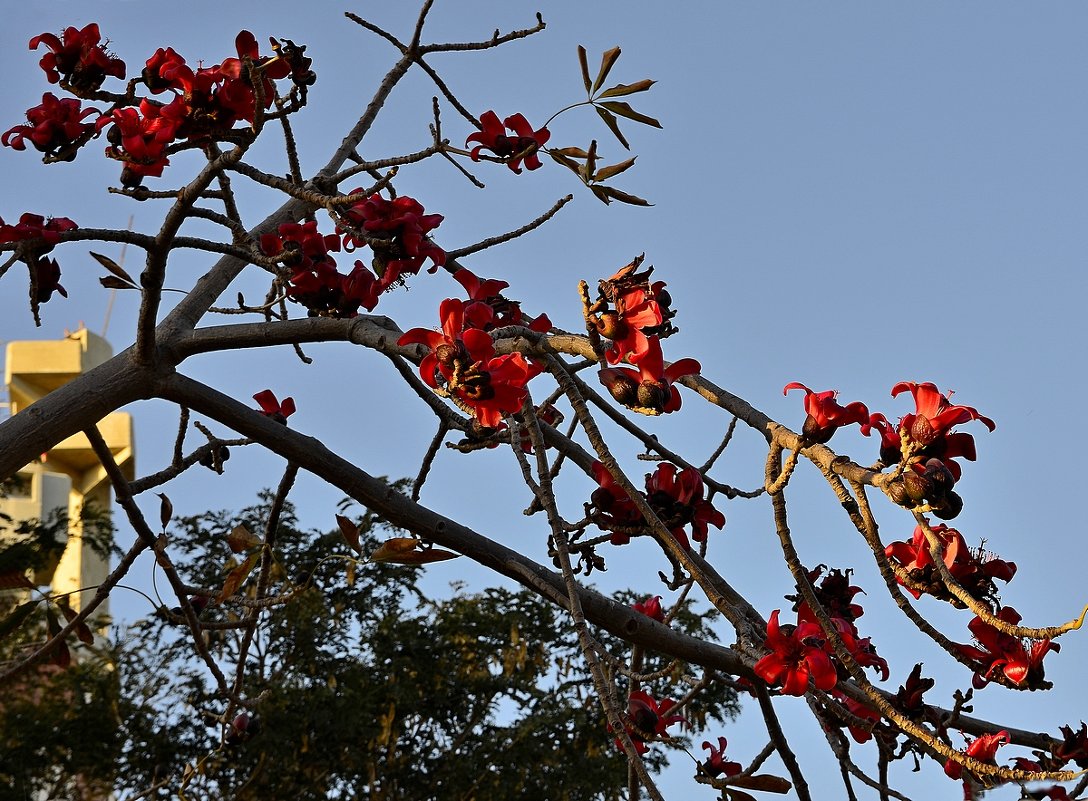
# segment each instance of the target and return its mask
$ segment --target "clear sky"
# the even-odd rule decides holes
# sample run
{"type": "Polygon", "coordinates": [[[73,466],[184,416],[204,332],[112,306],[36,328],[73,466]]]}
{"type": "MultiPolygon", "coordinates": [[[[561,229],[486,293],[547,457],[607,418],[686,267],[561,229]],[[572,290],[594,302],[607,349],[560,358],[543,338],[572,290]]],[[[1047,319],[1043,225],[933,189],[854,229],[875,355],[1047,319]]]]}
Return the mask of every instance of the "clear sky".
{"type": "MultiPolygon", "coordinates": [[[[563,0],[546,6],[547,32],[494,53],[435,57],[432,62],[471,110],[524,114],[535,124],[582,95],[574,46],[584,43],[592,57],[616,43],[625,51],[611,75],[620,82],[652,77],[660,82],[634,104],[663,122],[661,131],[624,123],[639,163],[614,183],[656,203],[651,209],[602,206],[555,164],[518,177],[493,164],[475,168],[488,190],[475,190],[442,160],[401,174],[399,188],[447,218],[434,237],[449,249],[519,226],[569,191],[576,197],[551,226],[468,262],[474,272],[511,281],[510,294],[571,330],[580,324],[575,283],[606,276],[642,251],[671,289],[682,333],[666,342],[666,358],[697,357],[708,377],[797,429],[802,420],[800,397],[780,394],[790,380],[832,389],[894,417],[912,409],[888,392],[898,380],[931,381],[998,422],[994,434],[974,424],[980,462],[965,465],[959,530],[1021,567],[1003,598],[1035,626],[1073,618],[1085,601],[1077,421],[1085,388],[1086,108],[1088,6],[1066,2],[631,3],[612,0],[583,4],[563,0]]],[[[7,7],[0,37],[0,131],[18,122],[49,88],[25,42],[36,34],[97,21],[133,74],[156,47],[171,45],[191,61],[225,59],[242,28],[307,44],[319,77],[297,127],[305,170],[318,167],[369,98],[395,51],[339,15],[346,7],[408,37],[412,3],[162,2],[151,0],[28,0],[7,7]]],[[[292,426],[333,440],[365,470],[393,476],[413,474],[434,428],[423,405],[394,386],[385,359],[342,346],[312,347],[315,365],[304,369],[289,351],[201,357],[182,369],[244,399],[267,387],[298,402],[292,426]]],[[[794,481],[792,522],[805,563],[857,568],[867,613],[858,624],[893,665],[892,691],[920,658],[940,680],[931,700],[946,703],[970,678],[921,640],[881,594],[876,569],[813,470],[802,467],[794,481]]],[[[156,230],[160,209],[105,194],[119,167],[101,157],[99,140],[70,165],[42,166],[33,154],[0,149],[0,216],[10,223],[24,211],[70,217],[81,225],[156,230]]],[[[462,456],[442,455],[423,500],[541,558],[543,522],[519,516],[528,498],[501,477],[514,463],[501,452],[462,456]]],[[[0,339],[55,337],[81,321],[101,332],[109,295],[96,284],[101,271],[80,246],[56,250],[70,298],[51,300],[36,331],[26,306],[26,275],[13,268],[0,289],[0,339]]],[[[764,500],[726,504],[727,529],[713,534],[712,560],[767,615],[792,588],[778,559],[768,505],[764,500]]],[[[994,686],[980,692],[975,711],[1023,728],[1051,730],[1085,717],[1079,667],[1088,656],[1083,636],[1071,635],[1046,663],[1056,691],[1025,696],[994,686]]],[[[241,505],[279,479],[280,460],[236,453],[223,479],[190,475],[168,490],[180,514],[241,505]]],[[[435,40],[479,39],[535,21],[529,3],[438,0],[429,29],[435,40]]],[[[425,147],[433,87],[418,74],[391,98],[388,117],[363,144],[369,158],[425,147]]],[[[843,797],[837,767],[799,699],[779,704],[818,798],[843,797]]],[[[685,402],[684,414],[653,424],[662,438],[697,461],[723,433],[728,419],[698,402],[685,402]]],[[[422,276],[378,306],[405,328],[437,324],[437,301],[461,290],[445,276],[422,276]]],[[[134,405],[141,471],[166,463],[177,416],[163,404],[134,405]]],[[[655,550],[637,545],[611,559],[601,587],[636,586],[657,594],[655,550]]],[[[584,146],[597,137],[607,162],[627,157],[592,114],[582,108],[556,120],[551,144],[584,146]]],[[[746,434],[720,463],[716,476],[739,486],[758,486],[762,469],[759,438],[746,434]]],[[[754,709],[724,731],[732,759],[749,760],[766,742],[754,709]]],[[[294,498],[309,525],[330,527],[337,494],[304,480],[294,498]]],[[[896,773],[918,797],[958,797],[959,790],[934,765],[915,777],[903,764],[896,773]]],[[[118,350],[130,343],[138,298],[118,295],[107,335],[118,350]]],[[[842,431],[831,444],[863,464],[876,459],[876,443],[842,431]]],[[[492,580],[455,562],[430,568],[435,588],[467,576],[475,588],[492,580]]],[[[877,500],[885,540],[908,538],[914,521],[877,500]]],[[[185,286],[212,263],[190,254],[171,265],[167,286],[185,286]]],[[[953,640],[966,642],[968,616],[923,602],[953,640]]],[[[242,210],[252,224],[279,201],[255,192],[242,210]]],[[[177,186],[196,162],[181,158],[151,188],[177,186]]],[[[685,797],[691,769],[685,764],[664,781],[670,798],[685,797]]],[[[456,144],[470,131],[447,109],[444,132],[456,144]]],[[[285,171],[270,146],[260,151],[262,167],[285,171]]],[[[571,481],[571,510],[576,510],[587,484],[571,481]]],[[[252,299],[264,294],[259,281],[238,285],[252,299]]],[[[148,609],[118,601],[114,607],[136,617],[148,609]]],[[[859,747],[856,760],[870,767],[876,755],[859,747]]]]}

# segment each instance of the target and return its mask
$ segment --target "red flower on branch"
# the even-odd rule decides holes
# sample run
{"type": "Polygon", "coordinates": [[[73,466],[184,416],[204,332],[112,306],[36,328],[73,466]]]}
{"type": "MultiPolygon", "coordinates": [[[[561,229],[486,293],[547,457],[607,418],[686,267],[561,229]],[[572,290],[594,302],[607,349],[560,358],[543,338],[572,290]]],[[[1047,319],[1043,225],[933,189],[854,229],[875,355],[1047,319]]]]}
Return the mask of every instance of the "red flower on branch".
{"type": "MultiPolygon", "coordinates": [[[[603,312],[597,320],[597,327],[601,334],[613,342],[606,352],[607,361],[611,364],[617,364],[626,358],[633,363],[643,356],[650,347],[650,338],[646,332],[661,326],[664,321],[663,313],[652,292],[640,287],[631,287],[615,298],[615,312],[603,312]]],[[[656,282],[654,288],[664,287],[664,282],[656,282]]]]}
{"type": "MultiPolygon", "coordinates": [[[[669,711],[677,705],[671,698],[658,702],[645,691],[640,690],[630,693],[628,713],[631,722],[625,727],[638,753],[643,754],[649,750],[646,742],[660,736],[667,736],[667,727],[677,723],[686,724],[688,720],[680,715],[668,715],[669,711]]],[[[615,742],[619,747],[619,740],[615,742]]]]}
{"type": "Polygon", "coordinates": [[[704,482],[697,468],[690,467],[679,470],[671,463],[661,462],[655,472],[646,478],[646,493],[648,501],[664,525],[668,527],[681,545],[688,549],[689,545],[684,526],[691,525],[692,538],[699,542],[706,540],[709,524],[721,529],[725,524],[725,516],[708,501],[704,500],[704,482]]]}
{"type": "MultiPolygon", "coordinates": [[[[1008,731],[1003,730],[993,734],[984,734],[969,743],[963,753],[967,756],[988,764],[996,764],[996,753],[999,747],[1009,742],[1010,738],[1008,731]]],[[[944,765],[945,774],[954,779],[961,779],[964,767],[950,758],[944,765]]]]}
{"type": "Polygon", "coordinates": [[[129,107],[113,110],[110,115],[101,117],[96,124],[99,130],[112,122],[116,127],[108,135],[113,144],[105,150],[107,156],[124,162],[125,170],[121,181],[127,185],[138,185],[141,177],[160,177],[164,168],[170,163],[166,149],[174,140],[188,113],[188,107],[181,97],[162,107],[144,98],[140,103],[138,109],[129,107]]]}
{"type": "Polygon", "coordinates": [[[16,150],[25,150],[27,140],[39,151],[49,156],[71,160],[76,156],[74,146],[84,143],[95,130],[95,123],[83,122],[86,118],[101,114],[96,108],[82,109],[80,101],[74,98],[59,99],[50,92],[42,95],[42,103],[26,112],[29,125],[16,125],[0,136],[0,143],[16,150]]]}
{"type": "Polygon", "coordinates": [[[101,42],[99,26],[94,22],[81,29],[69,26],[62,34],[63,39],[47,32],[33,38],[29,41],[29,50],[35,50],[44,43],[48,50],[39,62],[50,83],[66,82],[73,90],[87,92],[93,91],[99,88],[108,75],[124,79],[126,72],[124,61],[110,56],[101,42]]]}
{"type": "Polygon", "coordinates": [[[546,127],[535,131],[524,116],[519,113],[506,118],[502,123],[494,111],[488,111],[481,115],[480,121],[482,130],[467,137],[466,146],[471,142],[480,143],[471,152],[470,156],[473,161],[478,161],[481,149],[488,149],[505,162],[515,174],[520,174],[523,161],[526,169],[531,171],[539,168],[541,163],[537,154],[539,149],[545,145],[550,138],[550,133],[546,127]],[[507,136],[507,129],[513,131],[514,136],[507,136]]]}
{"type": "MultiPolygon", "coordinates": [[[[943,561],[955,579],[975,598],[986,601],[992,600],[996,594],[995,578],[1007,582],[1016,574],[1016,563],[1005,561],[983,551],[973,552],[957,529],[941,524],[930,528],[943,544],[944,552],[943,561]]],[[[915,598],[919,598],[924,591],[941,598],[948,598],[949,594],[934,564],[925,532],[920,525],[915,528],[911,540],[891,543],[885,549],[886,556],[907,572],[911,580],[926,589],[906,588],[915,598]]]]}
{"type": "Polygon", "coordinates": [[[838,683],[837,671],[829,655],[825,650],[824,634],[818,624],[802,620],[797,626],[779,624],[779,610],[775,610],[768,621],[765,647],[773,651],[755,663],[754,670],[766,683],[773,686],[782,685],[782,694],[800,696],[806,692],[810,676],[818,690],[830,690],[838,683]]]}
{"type": "Polygon", "coordinates": [[[519,301],[509,300],[500,293],[509,286],[507,282],[495,279],[481,279],[465,268],[461,268],[452,275],[464,288],[468,294],[470,302],[465,307],[465,325],[487,331],[509,325],[524,326],[539,333],[547,333],[553,325],[544,313],[532,319],[522,313],[519,301]]]}
{"type": "Polygon", "coordinates": [[[278,401],[275,395],[269,388],[254,395],[253,399],[259,404],[261,413],[275,421],[285,425],[288,417],[296,411],[296,407],[292,397],[285,398],[282,402],[278,401]]]}
{"type": "Polygon", "coordinates": [[[654,596],[646,598],[644,601],[632,604],[632,608],[636,611],[651,618],[652,619],[664,623],[665,619],[665,614],[661,604],[661,596],[654,596]]]}
{"type": "Polygon", "coordinates": [[[661,346],[657,337],[649,338],[647,350],[638,356],[629,357],[638,369],[637,371],[623,367],[605,368],[599,371],[600,381],[618,402],[639,413],[654,415],[673,412],[681,408],[681,395],[671,384],[681,377],[698,373],[701,369],[699,362],[691,358],[680,359],[665,369],[661,346]]]}
{"type": "MultiPolygon", "coordinates": [[[[982,667],[973,677],[973,686],[979,690],[1000,674],[1013,686],[1029,689],[1049,689],[1051,684],[1045,681],[1043,660],[1047,653],[1060,650],[1060,645],[1049,640],[1026,641],[999,631],[976,616],[968,626],[981,648],[968,645],[957,645],[958,650],[966,656],[979,662],[982,667]]],[[[1001,620],[1017,626],[1022,617],[1011,607],[1004,607],[996,615],[1001,620]]]]}
{"type": "MultiPolygon", "coordinates": [[[[992,432],[995,428],[995,423],[989,418],[982,415],[973,407],[951,404],[949,400],[950,394],[942,395],[934,384],[927,382],[921,384],[905,381],[894,385],[891,393],[893,397],[907,391],[911,392],[916,404],[916,412],[903,417],[900,424],[900,429],[906,429],[911,439],[923,446],[929,446],[948,435],[953,426],[973,420],[979,420],[992,432]]],[[[971,448],[973,454],[973,442],[971,448]]]]}
{"type": "Polygon", "coordinates": [[[60,240],[59,234],[78,228],[77,224],[65,217],[50,218],[46,220],[43,216],[27,212],[21,215],[19,222],[13,225],[5,224],[0,217],[0,244],[41,238],[42,242],[41,246],[34,247],[37,253],[48,253],[60,240]]]}
{"type": "Polygon", "coordinates": [[[729,777],[739,774],[742,770],[740,763],[727,760],[725,754],[727,746],[727,739],[719,736],[717,749],[708,741],[704,741],[700,747],[704,750],[709,750],[709,757],[699,764],[699,768],[704,774],[713,778],[723,775],[729,777]]]}
{"type": "Polygon", "coordinates": [[[921,676],[922,663],[917,663],[908,677],[905,684],[901,685],[893,701],[896,707],[905,714],[914,719],[920,719],[925,712],[925,704],[923,698],[924,693],[935,686],[935,680],[931,678],[925,678],[921,676]]]}
{"type": "Polygon", "coordinates": [[[599,486],[591,495],[591,504],[597,509],[594,513],[594,522],[601,528],[611,532],[611,544],[622,545],[629,543],[632,531],[645,525],[645,520],[634,502],[620,486],[602,463],[595,461],[592,466],[593,476],[599,486]]]}
{"type": "MultiPolygon", "coordinates": [[[[338,226],[338,231],[343,232],[344,249],[349,251],[369,243],[374,248],[376,257],[375,267],[383,291],[394,284],[405,273],[417,274],[427,258],[431,259],[432,265],[428,272],[434,272],[447,261],[445,252],[427,238],[428,233],[441,224],[444,216],[436,214],[424,215],[424,207],[411,197],[401,196],[389,201],[375,193],[367,199],[354,204],[344,211],[343,218],[346,224],[338,226]],[[364,236],[358,236],[349,230],[348,226],[364,232],[364,236]]],[[[357,189],[350,194],[355,194],[363,190],[357,189]]]]}
{"type": "Polygon", "coordinates": [[[816,393],[797,381],[784,386],[783,395],[796,388],[805,391],[804,406],[807,415],[801,431],[804,437],[810,443],[822,444],[828,442],[839,427],[855,423],[865,426],[869,423],[869,412],[862,402],[853,402],[844,407],[839,405],[836,400],[837,392],[833,390],[816,393]]]}
{"type": "Polygon", "coordinates": [[[420,328],[409,330],[398,341],[398,345],[423,344],[432,350],[420,363],[420,375],[432,388],[439,388],[439,375],[443,380],[446,389],[471,408],[478,423],[485,428],[498,428],[503,425],[501,416],[519,411],[527,393],[526,383],[543,369],[527,362],[519,352],[495,357],[493,342],[489,334],[479,329],[464,329],[464,303],[456,299],[445,299],[440,306],[442,333],[420,328]]]}

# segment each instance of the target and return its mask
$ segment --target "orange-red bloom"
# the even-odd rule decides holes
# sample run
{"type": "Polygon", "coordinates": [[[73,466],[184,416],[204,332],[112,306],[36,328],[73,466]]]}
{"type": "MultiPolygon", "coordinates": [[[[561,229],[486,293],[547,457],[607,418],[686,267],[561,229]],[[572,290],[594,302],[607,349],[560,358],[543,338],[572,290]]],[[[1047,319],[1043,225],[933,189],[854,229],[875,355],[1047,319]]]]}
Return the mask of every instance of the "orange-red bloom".
{"type": "MultiPolygon", "coordinates": [[[[963,753],[967,756],[989,764],[995,764],[996,753],[999,747],[1009,742],[1010,738],[1008,731],[1003,730],[993,734],[985,734],[970,742],[963,753]]],[[[961,778],[963,771],[963,766],[949,758],[944,767],[945,772],[950,778],[957,779],[961,778]]]]}
{"type": "MultiPolygon", "coordinates": [[[[1030,689],[1047,689],[1052,685],[1045,681],[1043,660],[1047,653],[1060,650],[1060,645],[1049,640],[1028,641],[1000,632],[976,616],[968,626],[981,648],[968,645],[957,645],[958,650],[963,654],[978,661],[981,667],[973,676],[973,685],[979,690],[1000,673],[1013,685],[1030,689]]],[[[1019,624],[1021,617],[1012,607],[1004,607],[997,614],[997,618],[1014,625],[1019,624]]]]}
{"type": "Polygon", "coordinates": [[[107,76],[124,78],[126,71],[125,62],[111,56],[101,44],[101,35],[98,23],[90,23],[80,30],[69,26],[62,34],[63,39],[47,32],[33,38],[29,41],[29,50],[35,50],[43,43],[48,49],[39,63],[51,83],[65,82],[77,91],[92,91],[99,88],[107,76]]]}
{"type": "Polygon", "coordinates": [[[837,684],[837,671],[825,649],[824,635],[820,625],[803,620],[797,625],[780,626],[779,619],[780,610],[775,610],[768,621],[765,645],[772,652],[755,663],[754,670],[764,681],[773,686],[782,685],[782,693],[797,696],[804,695],[811,676],[817,689],[829,690],[837,684]]]}
{"type": "Polygon", "coordinates": [[[837,392],[832,390],[817,393],[798,382],[791,382],[784,387],[783,394],[787,394],[790,390],[799,389],[805,391],[804,406],[807,415],[801,432],[808,442],[823,444],[830,440],[837,429],[843,426],[855,423],[865,426],[869,421],[869,412],[862,402],[853,402],[844,407],[839,405],[836,400],[837,392]]]}
{"type": "Polygon", "coordinates": [[[524,161],[525,168],[531,171],[539,168],[541,164],[538,155],[538,150],[545,145],[550,138],[550,133],[546,127],[535,131],[524,116],[519,113],[506,118],[502,123],[494,111],[487,111],[480,117],[481,131],[467,136],[466,147],[471,141],[480,143],[472,150],[470,155],[473,161],[478,161],[481,149],[488,149],[505,162],[515,174],[521,174],[521,165],[524,161]],[[506,129],[514,132],[514,136],[507,135],[506,129]]]}
{"type": "Polygon", "coordinates": [[[292,397],[285,398],[282,402],[278,401],[275,395],[269,388],[254,395],[253,399],[258,402],[262,414],[281,424],[286,424],[286,419],[297,410],[292,397]]]}

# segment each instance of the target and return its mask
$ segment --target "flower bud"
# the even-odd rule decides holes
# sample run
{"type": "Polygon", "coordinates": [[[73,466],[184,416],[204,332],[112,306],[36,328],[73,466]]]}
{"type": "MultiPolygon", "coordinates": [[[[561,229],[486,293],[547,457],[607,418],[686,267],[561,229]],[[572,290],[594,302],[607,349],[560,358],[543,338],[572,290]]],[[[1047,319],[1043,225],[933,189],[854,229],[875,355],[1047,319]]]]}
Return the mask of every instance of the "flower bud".
{"type": "Polygon", "coordinates": [[[622,405],[629,407],[634,406],[638,399],[638,385],[636,381],[625,373],[614,369],[601,370],[600,379],[615,400],[622,405]]]}
{"type": "Polygon", "coordinates": [[[908,471],[903,475],[903,484],[909,498],[916,504],[921,504],[932,491],[932,485],[930,481],[922,475],[917,473],[908,471]]]}
{"type": "Polygon", "coordinates": [[[668,385],[660,382],[645,381],[640,383],[637,389],[637,399],[640,406],[659,411],[663,410],[669,400],[671,395],[671,391],[668,385]]]}
{"type": "Polygon", "coordinates": [[[599,333],[604,337],[613,340],[621,339],[628,334],[628,325],[616,312],[612,311],[605,312],[595,319],[595,325],[599,333]]]}
{"type": "Polygon", "coordinates": [[[924,446],[931,445],[938,437],[938,432],[933,429],[928,418],[923,415],[917,414],[912,424],[910,431],[910,438],[924,446]]]}
{"type": "Polygon", "coordinates": [[[955,491],[949,491],[946,496],[942,499],[938,505],[934,505],[932,510],[934,515],[943,520],[951,520],[958,516],[962,510],[963,506],[963,500],[955,491]]]}

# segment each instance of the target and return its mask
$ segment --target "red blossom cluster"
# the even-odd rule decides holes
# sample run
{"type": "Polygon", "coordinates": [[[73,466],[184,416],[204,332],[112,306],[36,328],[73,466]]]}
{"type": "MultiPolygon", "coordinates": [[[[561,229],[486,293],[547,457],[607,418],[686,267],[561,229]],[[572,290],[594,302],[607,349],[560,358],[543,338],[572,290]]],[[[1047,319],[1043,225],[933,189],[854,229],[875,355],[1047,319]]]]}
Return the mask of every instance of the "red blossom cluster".
{"type": "Polygon", "coordinates": [[[64,217],[48,218],[27,212],[21,215],[18,224],[8,225],[0,217],[0,243],[30,242],[24,248],[21,258],[29,268],[31,287],[31,305],[36,323],[40,325],[38,314],[38,305],[50,301],[54,291],[67,299],[68,293],[60,283],[61,271],[58,263],[47,255],[60,240],[60,234],[78,227],[72,220],[64,217]]]}
{"type": "Polygon", "coordinates": [[[741,772],[742,767],[739,763],[727,760],[725,754],[727,746],[727,739],[719,736],[716,749],[708,740],[702,743],[701,748],[710,752],[707,758],[699,764],[699,768],[704,774],[713,778],[723,775],[727,777],[735,776],[741,772]]]}
{"type": "MultiPolygon", "coordinates": [[[[1008,731],[1003,730],[993,734],[984,734],[969,742],[963,753],[967,756],[989,764],[996,764],[996,753],[999,748],[1010,741],[1010,737],[1008,731]]],[[[953,760],[949,759],[945,764],[944,768],[945,772],[950,778],[957,779],[961,778],[963,773],[963,766],[953,760]]]]}
{"type": "Polygon", "coordinates": [[[254,395],[253,399],[259,404],[261,413],[275,421],[285,425],[288,417],[296,412],[296,407],[292,397],[285,397],[281,403],[269,388],[254,395]]]}
{"type": "Polygon", "coordinates": [[[665,613],[661,603],[661,595],[646,598],[644,601],[632,604],[632,608],[636,611],[658,622],[665,622],[665,613]]]}
{"type": "Polygon", "coordinates": [[[29,41],[29,50],[35,50],[44,44],[47,49],[40,62],[49,82],[65,85],[75,91],[88,92],[98,89],[109,75],[123,80],[127,71],[123,61],[110,55],[102,44],[99,26],[94,22],[81,29],[67,27],[60,37],[47,32],[33,38],[29,41]]]}
{"type": "MultiPolygon", "coordinates": [[[[645,475],[646,501],[683,548],[688,549],[690,545],[685,527],[691,526],[691,537],[700,543],[706,539],[709,524],[721,529],[725,524],[725,516],[704,498],[705,486],[701,475],[697,469],[690,467],[679,470],[673,463],[661,462],[654,473],[645,475]]],[[[593,462],[593,474],[599,485],[591,496],[590,513],[593,521],[598,527],[611,532],[611,543],[618,545],[628,544],[632,536],[646,533],[646,522],[634,502],[616,482],[605,466],[599,462],[593,462]]]]}
{"type": "Polygon", "coordinates": [[[420,363],[420,375],[429,386],[446,391],[471,409],[479,426],[485,429],[497,429],[503,426],[502,417],[520,411],[527,393],[526,383],[543,369],[529,362],[519,353],[496,356],[492,337],[481,329],[466,325],[465,302],[457,299],[445,299],[440,306],[441,332],[420,328],[411,329],[398,340],[399,345],[422,344],[431,350],[420,363]]]}
{"type": "MultiPolygon", "coordinates": [[[[636,751],[641,755],[649,750],[648,742],[659,736],[668,736],[667,728],[677,723],[686,724],[687,720],[681,715],[668,715],[669,711],[678,704],[669,698],[658,702],[645,691],[640,690],[631,693],[629,697],[628,714],[630,721],[625,727],[633,743],[636,751]]],[[[618,738],[615,745],[620,746],[618,738]]]]}
{"type": "MultiPolygon", "coordinates": [[[[60,99],[47,92],[41,105],[27,111],[28,125],[16,125],[0,138],[1,143],[23,151],[28,141],[49,160],[70,160],[91,137],[106,129],[110,144],[105,155],[124,163],[121,180],[125,186],[138,186],[144,177],[160,177],[172,154],[189,143],[195,145],[230,136],[238,122],[255,123],[258,108],[269,109],[278,95],[273,80],[289,77],[298,87],[313,84],[314,76],[304,49],[290,41],[270,40],[275,56],[261,56],[254,34],[242,30],[235,39],[236,55],[210,67],[191,67],[173,48],[160,48],[147,60],[139,79],[153,96],[169,92],[167,101],[132,95],[106,97],[114,100],[114,106],[104,114],[95,109],[82,109],[78,99],[60,99]],[[96,115],[94,123],[85,120],[96,115]]],[[[46,32],[30,40],[31,50],[43,45],[48,49],[40,63],[48,79],[80,97],[101,97],[97,92],[107,77],[125,78],[126,64],[105,51],[97,23],[80,29],[68,27],[60,37],[46,32]]]]}
{"type": "Polygon", "coordinates": [[[94,108],[83,109],[80,100],[73,98],[58,99],[54,94],[47,92],[42,95],[42,104],[25,112],[29,124],[13,126],[0,137],[0,144],[19,150],[25,150],[27,141],[50,159],[69,160],[74,159],[78,148],[96,131],[95,122],[84,122],[88,117],[100,118],[101,112],[94,108]]]}
{"type": "MultiPolygon", "coordinates": [[[[953,577],[973,597],[981,601],[992,602],[996,597],[997,590],[994,580],[1010,581],[1016,573],[1016,563],[1003,560],[981,549],[971,550],[960,532],[943,524],[930,527],[943,546],[942,560],[953,577]]],[[[906,573],[913,585],[907,588],[916,599],[924,592],[956,604],[961,603],[950,594],[933,560],[924,528],[920,525],[915,528],[911,540],[891,543],[885,549],[886,556],[906,573]]]]}
{"type": "Polygon", "coordinates": [[[807,415],[802,428],[802,434],[808,443],[821,444],[828,442],[839,427],[855,423],[862,425],[868,424],[869,412],[862,402],[853,402],[844,407],[836,402],[837,391],[831,390],[816,393],[799,382],[791,382],[784,387],[783,395],[796,388],[805,391],[804,406],[807,415]]]}
{"type": "MultiPolygon", "coordinates": [[[[1029,690],[1048,689],[1053,685],[1045,680],[1043,660],[1047,652],[1060,650],[1060,645],[1048,639],[1029,641],[1003,633],[976,616],[968,626],[979,646],[957,645],[958,650],[964,655],[978,662],[980,667],[973,676],[973,686],[977,689],[984,687],[992,680],[1029,690]]],[[[996,617],[1004,622],[1016,625],[1020,623],[1022,617],[1011,607],[1006,606],[998,611],[996,617]]]]}
{"type": "MultiPolygon", "coordinates": [[[[375,254],[375,271],[380,280],[382,290],[396,284],[404,273],[417,274],[427,258],[431,259],[432,265],[427,272],[433,273],[446,262],[446,254],[442,249],[429,240],[427,235],[444,221],[442,215],[424,213],[424,207],[412,197],[400,196],[390,200],[374,193],[364,200],[354,203],[343,212],[337,231],[343,235],[344,250],[350,252],[369,243],[375,254]]],[[[360,194],[362,189],[355,189],[350,194],[360,194]]]]}
{"type": "Polygon", "coordinates": [[[501,122],[494,111],[486,111],[480,118],[481,130],[467,137],[466,146],[471,142],[480,143],[469,153],[473,161],[479,161],[481,149],[490,150],[516,174],[520,174],[522,162],[529,171],[540,168],[541,164],[538,155],[538,150],[547,143],[551,135],[546,127],[534,131],[524,116],[520,113],[512,115],[501,122]],[[507,128],[513,132],[513,136],[506,135],[507,128]]]}
{"type": "Polygon", "coordinates": [[[510,285],[506,282],[496,279],[481,279],[467,269],[462,267],[453,274],[454,279],[458,281],[466,291],[470,302],[466,306],[464,312],[467,323],[472,326],[487,331],[506,326],[523,326],[539,333],[546,333],[551,330],[552,324],[545,313],[533,318],[522,313],[519,301],[507,299],[500,293],[510,285]]]}

